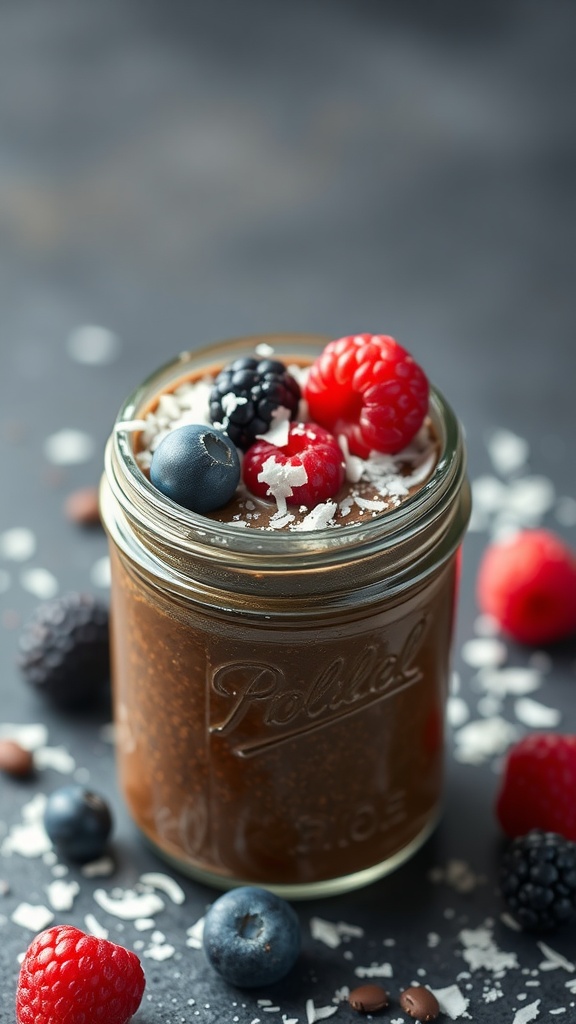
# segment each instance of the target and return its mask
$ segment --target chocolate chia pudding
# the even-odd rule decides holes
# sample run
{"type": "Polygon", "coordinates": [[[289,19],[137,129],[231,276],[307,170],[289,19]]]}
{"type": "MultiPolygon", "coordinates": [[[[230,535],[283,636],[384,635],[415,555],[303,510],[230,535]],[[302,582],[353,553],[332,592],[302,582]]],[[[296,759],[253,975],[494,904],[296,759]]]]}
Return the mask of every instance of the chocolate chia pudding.
{"type": "MultiPolygon", "coordinates": [[[[203,515],[178,505],[149,480],[150,463],[164,435],[186,423],[209,424],[209,417],[199,418],[199,394],[204,390],[204,408],[217,371],[240,355],[252,355],[261,339],[246,339],[183,356],[151,378],[124,405],[109,443],[101,495],[102,517],[111,538],[113,675],[120,785],[134,820],[150,843],[175,866],[218,887],[250,881],[294,897],[335,892],[370,882],[402,862],[424,841],[438,818],[442,787],[443,724],[454,613],[459,545],[470,513],[462,437],[455,417],[440,395],[432,391],[423,420],[405,446],[394,453],[363,451],[361,442],[338,431],[342,466],[336,491],[313,507],[285,501],[284,477],[272,472],[274,494],[253,494],[242,477],[226,504],[203,515]]],[[[322,349],[322,338],[294,337],[265,339],[306,388],[307,365],[322,349]]],[[[310,414],[301,402],[289,428],[297,433],[310,414]]],[[[287,432],[280,419],[263,436],[284,439],[287,432]]],[[[250,444],[239,457],[243,464],[253,456],[250,444]]],[[[290,479],[304,480],[300,469],[290,479]]]]}

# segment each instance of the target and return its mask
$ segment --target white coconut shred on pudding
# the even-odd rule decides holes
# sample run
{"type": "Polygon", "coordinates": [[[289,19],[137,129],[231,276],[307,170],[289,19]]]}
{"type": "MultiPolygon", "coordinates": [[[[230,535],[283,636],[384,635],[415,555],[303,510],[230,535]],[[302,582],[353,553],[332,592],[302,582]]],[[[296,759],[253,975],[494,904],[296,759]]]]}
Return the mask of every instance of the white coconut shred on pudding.
{"type": "MultiPolygon", "coordinates": [[[[271,410],[264,431],[255,435],[253,444],[243,451],[239,447],[240,476],[231,498],[220,506],[204,513],[214,520],[241,527],[272,531],[305,531],[342,527],[377,517],[397,508],[429,480],[438,461],[439,442],[428,412],[407,444],[398,451],[388,452],[367,448],[363,455],[353,453],[346,433],[334,428],[334,435],[312,420],[306,393],[311,367],[291,362],[281,367],[298,385],[300,396],[291,408],[281,404],[271,410]],[[327,473],[331,459],[335,459],[340,475],[328,495],[322,493],[322,475],[327,473]],[[297,441],[300,451],[319,445],[316,461],[307,450],[303,455],[288,456],[297,441]],[[256,471],[249,463],[257,458],[256,471]]],[[[229,427],[237,412],[248,400],[240,394],[226,393],[221,397],[219,421],[211,417],[211,400],[219,373],[181,379],[172,389],[161,393],[140,419],[118,425],[137,432],[135,438],[136,459],[143,472],[149,476],[156,452],[170,433],[192,425],[203,426],[215,433],[233,434],[229,427]]]]}

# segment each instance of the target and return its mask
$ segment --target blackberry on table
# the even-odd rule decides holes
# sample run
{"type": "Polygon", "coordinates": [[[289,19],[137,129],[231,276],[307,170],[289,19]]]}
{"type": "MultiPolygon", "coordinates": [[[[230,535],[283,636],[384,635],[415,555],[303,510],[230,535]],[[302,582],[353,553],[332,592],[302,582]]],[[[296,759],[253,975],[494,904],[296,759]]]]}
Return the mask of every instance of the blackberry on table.
{"type": "Polygon", "coordinates": [[[275,410],[280,407],[288,408],[291,420],[295,418],[301,394],[300,386],[281,361],[246,357],[237,359],[223,368],[216,377],[210,396],[210,418],[213,423],[222,425],[227,434],[238,448],[245,450],[253,444],[258,435],[265,434],[270,428],[275,410]]]}
{"type": "Polygon", "coordinates": [[[47,601],[38,606],[33,616],[23,629],[20,637],[18,663],[24,677],[32,686],[56,704],[70,707],[91,704],[106,691],[109,680],[109,617],[107,607],[91,595],[72,592],[47,601]]]}
{"type": "Polygon", "coordinates": [[[551,930],[568,922],[576,914],[576,844],[556,833],[535,829],[513,840],[503,857],[501,868],[500,888],[503,899],[514,918],[524,929],[538,931],[551,930]]]}

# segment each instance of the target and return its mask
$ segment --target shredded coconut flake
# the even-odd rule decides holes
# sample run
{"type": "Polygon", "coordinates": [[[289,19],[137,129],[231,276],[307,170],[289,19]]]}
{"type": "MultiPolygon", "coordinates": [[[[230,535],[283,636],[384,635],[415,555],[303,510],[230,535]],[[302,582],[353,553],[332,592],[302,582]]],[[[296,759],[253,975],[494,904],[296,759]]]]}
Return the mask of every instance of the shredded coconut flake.
{"type": "Polygon", "coordinates": [[[527,441],[507,429],[500,429],[495,431],[489,439],[487,445],[489,456],[496,471],[504,477],[523,468],[529,458],[529,446],[527,441]]]}
{"type": "Polygon", "coordinates": [[[456,748],[454,754],[456,760],[463,764],[480,765],[484,763],[493,756],[503,753],[519,736],[518,728],[507,721],[502,717],[498,715],[494,717],[473,721],[465,725],[455,733],[456,748]]]}
{"type": "Polygon", "coordinates": [[[103,925],[101,925],[93,914],[87,913],[84,919],[85,926],[88,933],[96,937],[106,939],[108,938],[109,932],[103,925]]]}
{"type": "Polygon", "coordinates": [[[36,548],[36,539],[34,533],[29,529],[22,527],[15,527],[0,533],[0,557],[10,560],[17,561],[24,561],[31,557],[35,552],[36,548]]]}
{"type": "Polygon", "coordinates": [[[316,1007],[312,999],[308,999],[306,1002],[306,1014],[308,1024],[313,1024],[317,1021],[327,1019],[339,1010],[337,1005],[332,1005],[321,1007],[316,1007]]]}
{"type": "Polygon", "coordinates": [[[108,913],[123,920],[134,920],[141,917],[151,917],[158,912],[164,909],[164,901],[154,893],[148,893],[138,894],[130,890],[125,891],[117,897],[112,897],[104,889],[95,889],[94,894],[94,899],[99,906],[108,913]]]}
{"type": "Polygon", "coordinates": [[[112,362],[120,352],[120,342],[117,336],[107,329],[96,325],[84,325],[77,328],[68,338],[67,347],[70,357],[78,362],[89,365],[102,365],[112,362]]]}
{"type": "Polygon", "coordinates": [[[472,667],[477,668],[496,668],[505,662],[507,655],[507,649],[505,644],[501,640],[491,637],[479,637],[466,641],[462,647],[462,657],[465,662],[472,667]]]}
{"type": "Polygon", "coordinates": [[[465,1015],[470,1002],[469,998],[463,996],[458,986],[455,984],[442,989],[430,989],[438,1001],[441,1011],[446,1014],[453,1020],[457,1019],[465,1015]]]}
{"type": "Polygon", "coordinates": [[[537,1000],[532,1003],[525,1006],[519,1009],[514,1016],[512,1024],[528,1024],[539,1016],[540,1000],[537,1000]]]}
{"type": "Polygon", "coordinates": [[[15,909],[11,916],[11,920],[16,924],[35,932],[39,932],[48,926],[54,919],[54,914],[49,908],[43,905],[33,905],[26,902],[21,902],[15,909]]]}
{"type": "Polygon", "coordinates": [[[180,905],[185,901],[185,892],[175,879],[163,873],[157,872],[148,872],[140,875],[140,881],[145,885],[159,890],[163,892],[171,899],[173,903],[180,905]]]}
{"type": "Polygon", "coordinates": [[[44,453],[48,460],[54,464],[61,466],[79,464],[87,461],[94,455],[95,447],[93,439],[83,431],[74,429],[63,429],[45,438],[44,447],[44,453]]]}
{"type": "Polygon", "coordinates": [[[548,971],[556,969],[563,969],[571,973],[576,970],[575,964],[567,959],[561,954],[556,951],[543,942],[536,943],[546,959],[538,966],[540,970],[548,971]]]}
{"type": "Polygon", "coordinates": [[[55,576],[46,569],[38,567],[25,570],[20,574],[20,583],[22,588],[40,600],[49,600],[57,594],[59,589],[59,585],[55,576]]]}
{"type": "Polygon", "coordinates": [[[80,893],[80,886],[76,880],[65,881],[62,879],[57,879],[50,883],[46,888],[50,904],[55,911],[68,911],[72,908],[75,898],[80,893]]]}
{"type": "Polygon", "coordinates": [[[555,728],[561,722],[561,712],[557,709],[546,706],[528,697],[524,697],[517,700],[514,705],[514,712],[518,720],[523,724],[530,728],[555,728]]]}

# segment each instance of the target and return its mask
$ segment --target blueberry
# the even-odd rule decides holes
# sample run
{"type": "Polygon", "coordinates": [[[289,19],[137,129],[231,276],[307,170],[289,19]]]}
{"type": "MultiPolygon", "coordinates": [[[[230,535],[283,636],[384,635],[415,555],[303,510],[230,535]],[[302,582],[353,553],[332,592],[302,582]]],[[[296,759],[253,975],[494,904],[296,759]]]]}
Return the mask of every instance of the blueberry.
{"type": "Polygon", "coordinates": [[[44,826],[49,837],[57,851],[67,859],[83,863],[100,857],[104,851],[112,828],[112,816],[109,808],[102,796],[79,785],[68,785],[55,790],[48,796],[44,814],[44,826]]]}
{"type": "Polygon", "coordinates": [[[173,430],[167,434],[153,454],[150,475],[151,480],[155,487],[178,504],[194,512],[205,514],[223,506],[232,498],[240,479],[240,460],[234,444],[226,434],[210,426],[190,424],[173,430]]]}
{"type": "Polygon", "coordinates": [[[226,981],[239,987],[260,987],[276,982],[286,975],[293,967],[299,954],[301,938],[298,918],[293,908],[284,900],[269,891],[260,888],[245,886],[227,892],[216,900],[209,909],[205,918],[203,938],[204,950],[210,963],[226,981]]]}

